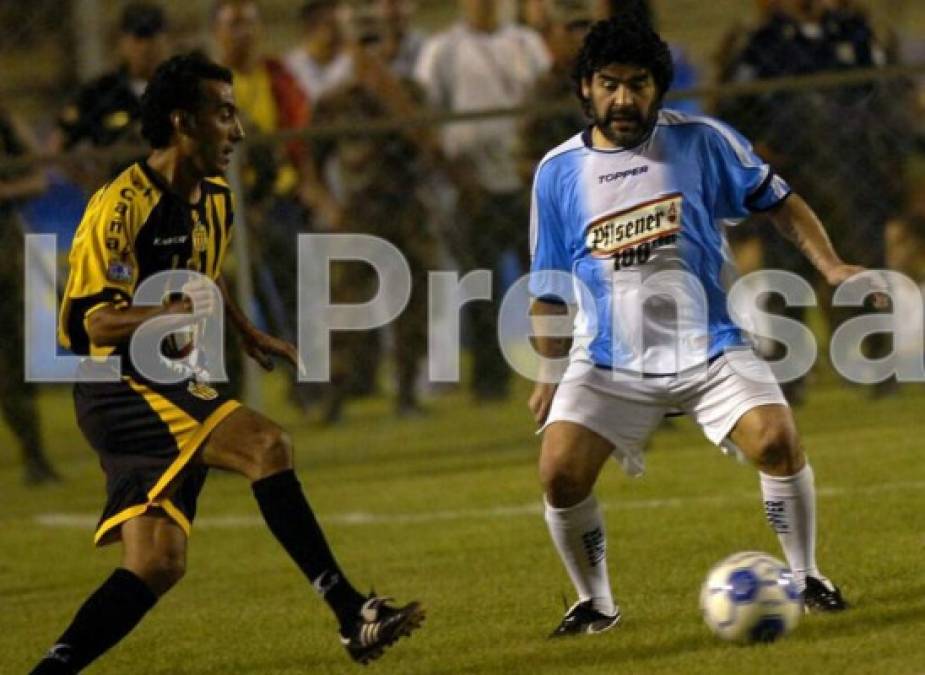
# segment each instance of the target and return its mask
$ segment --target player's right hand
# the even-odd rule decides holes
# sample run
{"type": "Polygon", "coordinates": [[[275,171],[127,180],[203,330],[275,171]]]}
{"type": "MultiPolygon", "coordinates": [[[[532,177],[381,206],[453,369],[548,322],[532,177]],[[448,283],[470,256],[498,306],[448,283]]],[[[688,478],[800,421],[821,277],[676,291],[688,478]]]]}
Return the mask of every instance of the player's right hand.
{"type": "Polygon", "coordinates": [[[202,278],[198,278],[183,284],[181,291],[186,297],[186,305],[194,316],[201,317],[208,317],[214,315],[220,304],[220,294],[214,283],[202,278]]]}
{"type": "Polygon", "coordinates": [[[528,401],[528,406],[534,417],[537,427],[541,427],[545,422],[548,416],[555,393],[557,388],[557,384],[543,383],[536,383],[528,401]]]}

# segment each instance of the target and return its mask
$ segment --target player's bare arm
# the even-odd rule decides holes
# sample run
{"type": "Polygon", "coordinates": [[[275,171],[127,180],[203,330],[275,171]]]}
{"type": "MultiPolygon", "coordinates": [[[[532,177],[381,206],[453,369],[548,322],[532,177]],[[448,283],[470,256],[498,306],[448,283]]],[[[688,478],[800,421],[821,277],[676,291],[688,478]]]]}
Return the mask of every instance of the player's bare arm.
{"type": "Polygon", "coordinates": [[[286,358],[295,368],[300,369],[297,349],[292,343],[272,336],[258,329],[247,317],[235,301],[223,278],[219,277],[218,284],[226,310],[226,314],[241,336],[245,352],[265,369],[269,371],[273,369],[274,365],[270,357],[275,356],[286,358]]]}
{"type": "Polygon", "coordinates": [[[98,347],[114,347],[128,342],[134,333],[142,324],[155,317],[175,316],[177,321],[176,330],[189,325],[196,319],[191,313],[193,304],[186,298],[171,301],[161,306],[154,307],[148,306],[127,307],[120,309],[113,305],[105,305],[90,314],[86,320],[87,333],[92,343],[98,347]]]}
{"type": "MultiPolygon", "coordinates": [[[[530,313],[534,331],[534,335],[531,339],[534,349],[545,359],[561,359],[568,355],[572,342],[572,337],[552,337],[543,335],[544,331],[543,318],[553,316],[564,316],[569,314],[569,306],[561,303],[553,303],[537,299],[531,305],[530,313]]],[[[546,421],[557,384],[540,381],[536,383],[528,402],[528,406],[533,414],[536,423],[539,427],[546,421]]],[[[550,379],[543,376],[542,380],[550,379]]]]}
{"type": "Polygon", "coordinates": [[[829,237],[817,215],[801,196],[793,194],[767,213],[778,231],[786,238],[795,244],[830,284],[837,285],[849,277],[865,269],[859,266],[846,264],[837,254],[829,237]]]}
{"type": "MultiPolygon", "coordinates": [[[[777,230],[795,245],[810,261],[831,286],[837,286],[857,274],[866,271],[865,267],[844,262],[838,255],[822,223],[816,214],[803,198],[793,193],[789,198],[768,212],[777,230]]],[[[889,297],[883,293],[879,292],[874,295],[873,304],[875,308],[884,309],[889,305],[889,297]]]]}

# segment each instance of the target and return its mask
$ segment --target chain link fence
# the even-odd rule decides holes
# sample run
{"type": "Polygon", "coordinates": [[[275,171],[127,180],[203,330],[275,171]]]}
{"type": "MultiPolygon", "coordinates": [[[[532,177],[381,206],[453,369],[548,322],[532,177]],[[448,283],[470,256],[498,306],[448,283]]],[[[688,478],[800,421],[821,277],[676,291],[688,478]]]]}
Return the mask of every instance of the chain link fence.
{"type": "MultiPolygon", "coordinates": [[[[433,389],[422,361],[427,348],[427,271],[493,268],[496,294],[526,269],[530,174],[544,153],[580,129],[585,120],[563,69],[540,78],[519,105],[455,113],[430,107],[421,88],[399,77],[388,79],[398,90],[385,87],[375,67],[362,69],[340,89],[315,101],[309,126],[266,133],[252,127],[229,177],[237,197],[236,244],[229,270],[242,305],[264,326],[294,341],[298,334],[297,234],[338,232],[376,235],[393,243],[409,261],[413,279],[409,309],[386,331],[336,335],[330,385],[293,385],[292,402],[307,409],[319,403],[325,420],[335,421],[347,399],[380,390],[380,366],[390,352],[396,356],[386,388],[395,392],[398,412],[414,412],[421,391],[433,389]],[[462,124],[494,125],[509,137],[503,148],[517,188],[500,197],[480,189],[472,169],[446,152],[446,131],[462,124]]],[[[925,207],[917,196],[924,191],[923,90],[925,67],[912,62],[925,34],[911,35],[907,26],[901,48],[895,38],[853,37],[853,45],[894,44],[867,63],[795,70],[785,62],[757,73],[743,56],[759,31],[745,31],[726,47],[717,28],[713,45],[726,50],[715,69],[718,82],[708,85],[707,52],[699,53],[700,75],[683,90],[670,92],[666,103],[715,115],[741,130],[784,178],[816,208],[844,257],[875,268],[887,264],[886,224],[925,207]]],[[[14,111],[39,138],[53,136],[56,116],[83,69],[66,57],[81,49],[68,20],[90,11],[111,19],[120,6],[117,2],[0,3],[4,40],[0,53],[6,76],[0,95],[0,110],[14,111]]],[[[57,233],[61,262],[90,189],[113,167],[143,155],[144,149],[124,141],[102,148],[78,147],[66,152],[48,152],[46,143],[24,144],[9,137],[0,154],[0,179],[8,182],[37,173],[45,177],[45,196],[4,200],[5,222],[23,222],[28,231],[57,233]]],[[[758,217],[729,231],[742,271],[773,266],[813,277],[806,263],[758,217]]],[[[338,302],[363,302],[376,294],[377,278],[357,263],[337,263],[332,274],[332,298],[338,302]]],[[[168,6],[172,24],[183,25],[183,44],[209,45],[207,5],[168,6]]],[[[507,394],[507,375],[494,372],[495,361],[475,356],[474,374],[487,397],[507,394]]],[[[495,324],[478,314],[465,317],[464,342],[477,353],[495,324]]],[[[239,362],[230,369],[250,401],[259,401],[259,375],[239,362]]],[[[14,272],[0,295],[11,301],[23,292],[14,272]]],[[[3,250],[9,260],[18,255],[21,240],[5,235],[3,250]]],[[[0,341],[0,352],[22,355],[22,349],[10,335],[0,341]]],[[[282,24],[287,9],[267,2],[266,15],[282,24]]],[[[264,48],[280,44],[271,20],[264,48]]],[[[440,14],[428,6],[427,17],[453,17],[452,2],[440,14]]],[[[99,29],[98,43],[109,43],[108,31],[99,29]]],[[[32,394],[15,391],[6,398],[21,399],[32,394]]],[[[774,56],[787,61],[785,49],[774,56]]]]}

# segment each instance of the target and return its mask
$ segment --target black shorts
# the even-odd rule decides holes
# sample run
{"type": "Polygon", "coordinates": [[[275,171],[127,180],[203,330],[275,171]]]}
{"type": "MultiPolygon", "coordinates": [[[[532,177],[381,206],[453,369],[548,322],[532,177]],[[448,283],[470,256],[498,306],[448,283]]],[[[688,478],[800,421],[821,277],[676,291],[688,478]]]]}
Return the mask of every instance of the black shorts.
{"type": "Polygon", "coordinates": [[[121,539],[121,524],[152,509],[162,510],[189,535],[198,496],[205,482],[207,467],[191,461],[217,425],[240,406],[239,402],[225,397],[211,387],[191,381],[170,385],[155,384],[124,375],[119,382],[77,383],[73,389],[78,424],[88,441],[99,455],[106,478],[107,501],[94,536],[95,544],[101,546],[121,539]]]}

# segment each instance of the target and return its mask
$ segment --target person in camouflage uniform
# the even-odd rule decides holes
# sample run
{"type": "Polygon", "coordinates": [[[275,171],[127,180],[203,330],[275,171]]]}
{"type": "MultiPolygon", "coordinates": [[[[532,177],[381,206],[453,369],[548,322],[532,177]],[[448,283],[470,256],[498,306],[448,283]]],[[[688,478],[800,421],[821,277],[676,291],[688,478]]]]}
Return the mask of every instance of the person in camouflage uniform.
{"type": "MultiPolygon", "coordinates": [[[[390,242],[403,252],[411,271],[412,290],[408,306],[393,324],[397,383],[397,411],[401,416],[420,412],[415,388],[421,359],[427,345],[427,274],[436,262],[436,241],[428,227],[428,213],[415,187],[422,185],[422,151],[415,139],[398,132],[373,136],[339,136],[318,147],[318,160],[329,183],[317,186],[326,203],[320,210],[327,214],[328,225],[336,232],[374,235],[390,242]]],[[[332,335],[332,379],[325,412],[326,421],[335,423],[340,417],[343,404],[354,386],[353,380],[373,377],[379,363],[369,363],[368,354],[377,354],[376,341],[368,332],[348,331],[332,335]]],[[[387,94],[378,95],[365,85],[361,74],[357,82],[332,92],[318,103],[315,120],[319,125],[356,121],[356,128],[362,128],[363,121],[392,117],[393,113],[387,94]]],[[[332,269],[332,300],[336,303],[360,303],[375,295],[378,281],[375,271],[368,265],[340,263],[332,269]]]]}
{"type": "MultiPolygon", "coordinates": [[[[58,476],[46,457],[41,437],[35,387],[24,379],[24,318],[23,259],[24,245],[22,229],[16,210],[16,202],[39,194],[46,189],[43,174],[35,170],[11,171],[0,169],[0,249],[6,263],[0,267],[0,311],[8,320],[0,356],[0,409],[11,431],[20,443],[24,465],[24,480],[28,485],[58,480],[58,476]]],[[[27,131],[0,104],[0,160],[13,158],[35,150],[27,131]]]]}

